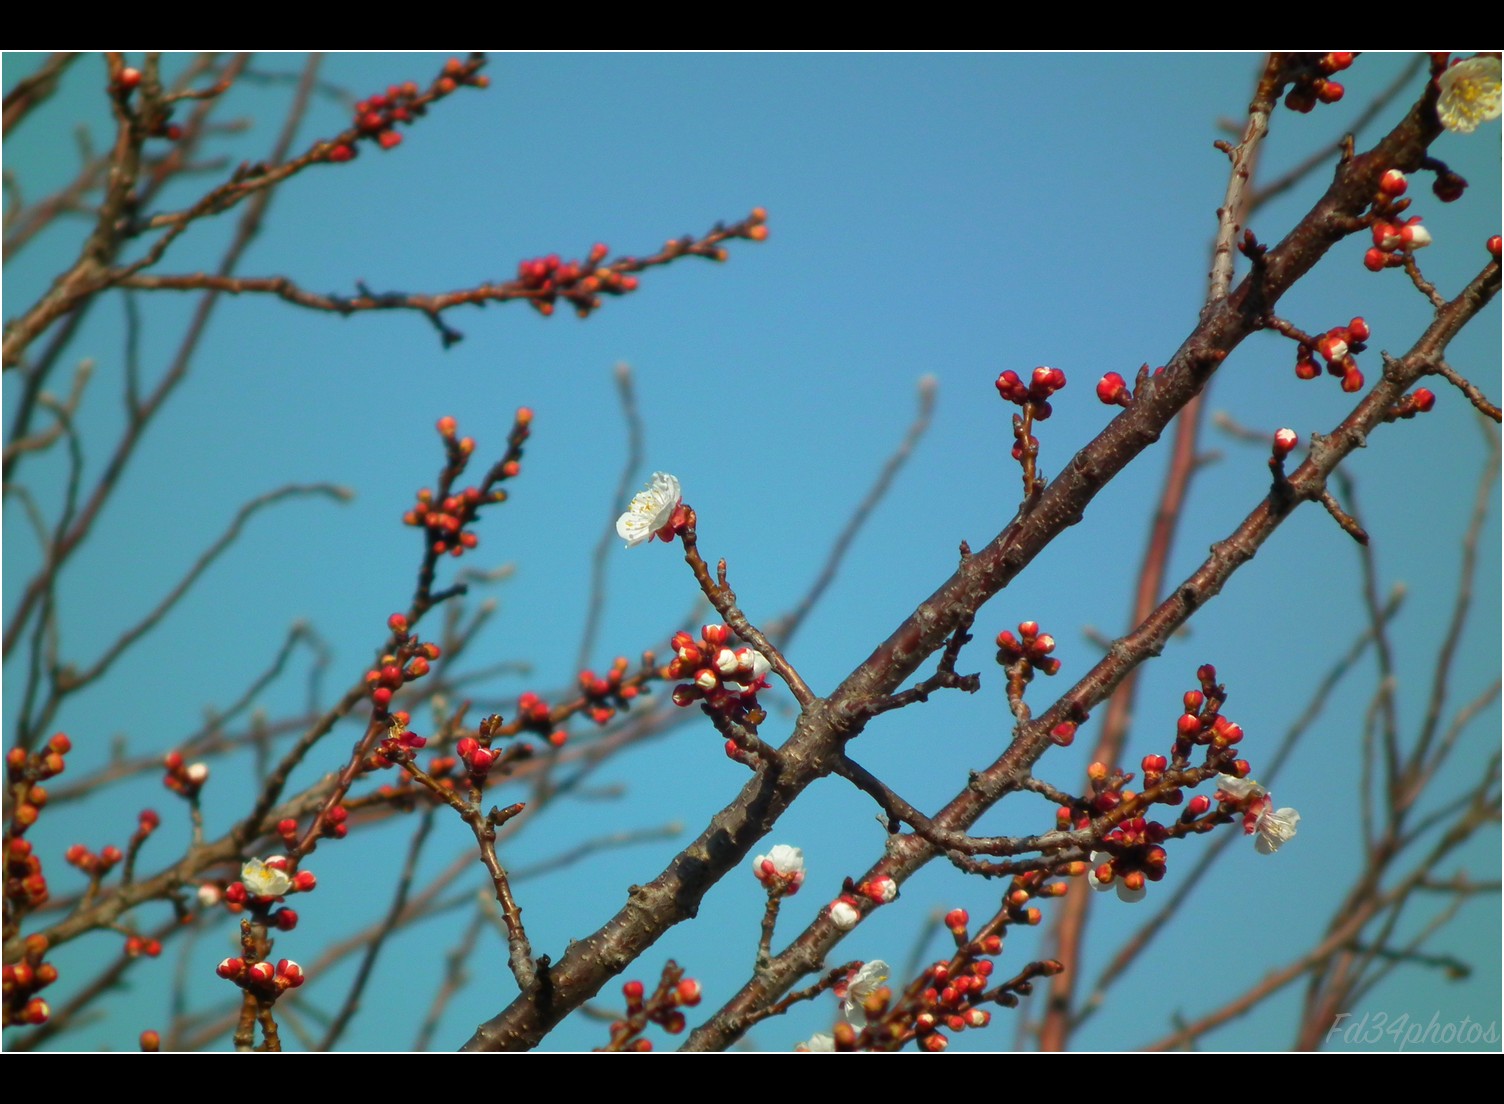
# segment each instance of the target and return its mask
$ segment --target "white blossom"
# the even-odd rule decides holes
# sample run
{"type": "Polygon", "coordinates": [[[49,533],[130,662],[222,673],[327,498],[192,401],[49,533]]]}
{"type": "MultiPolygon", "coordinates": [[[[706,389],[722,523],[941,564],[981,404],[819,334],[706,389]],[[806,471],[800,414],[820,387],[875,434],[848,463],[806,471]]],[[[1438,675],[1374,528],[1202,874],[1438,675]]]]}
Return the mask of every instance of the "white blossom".
{"type": "Polygon", "coordinates": [[[241,873],[241,881],[252,896],[263,898],[273,898],[282,896],[289,892],[293,884],[291,879],[284,870],[271,866],[259,859],[253,859],[244,864],[241,873]]]}
{"type": "Polygon", "coordinates": [[[867,1018],[863,1007],[868,997],[885,983],[889,976],[889,965],[883,960],[870,960],[862,965],[847,983],[846,995],[841,1002],[841,1010],[847,1021],[858,1027],[866,1026],[867,1018]]]}
{"type": "Polygon", "coordinates": [[[1437,110],[1439,120],[1450,131],[1471,134],[1481,123],[1499,118],[1501,114],[1501,62],[1499,57],[1481,55],[1460,62],[1446,70],[1437,80],[1439,91],[1437,110]]]}
{"type": "Polygon", "coordinates": [[[1282,808],[1274,811],[1266,806],[1258,817],[1255,828],[1257,836],[1255,843],[1256,850],[1261,854],[1272,854],[1296,835],[1300,814],[1293,808],[1282,808]]]}
{"type": "Polygon", "coordinates": [[[786,894],[792,896],[804,882],[805,870],[802,848],[779,844],[771,848],[769,853],[757,856],[753,864],[755,876],[766,886],[776,880],[787,884],[786,894]]]}
{"type": "Polygon", "coordinates": [[[628,548],[651,540],[653,535],[668,525],[675,511],[682,501],[681,487],[677,478],[665,472],[655,472],[647,488],[635,496],[616,524],[618,535],[624,539],[628,548]]]}

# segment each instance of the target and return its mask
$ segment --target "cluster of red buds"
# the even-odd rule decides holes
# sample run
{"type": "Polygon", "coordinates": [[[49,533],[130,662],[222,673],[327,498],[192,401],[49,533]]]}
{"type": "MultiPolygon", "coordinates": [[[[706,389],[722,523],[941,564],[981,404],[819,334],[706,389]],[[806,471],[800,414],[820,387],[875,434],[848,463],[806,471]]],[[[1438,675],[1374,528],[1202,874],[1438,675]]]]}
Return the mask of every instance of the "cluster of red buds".
{"type": "Polygon", "coordinates": [[[456,755],[464,764],[469,774],[475,779],[482,779],[500,757],[499,753],[482,744],[475,737],[463,737],[456,743],[456,755]]]}
{"type": "MultiPolygon", "coordinates": [[[[389,86],[384,93],[378,93],[356,103],[353,113],[354,141],[373,140],[383,150],[394,148],[403,140],[395,128],[399,124],[409,124],[426,113],[427,105],[454,92],[463,85],[484,89],[490,84],[488,78],[478,73],[484,59],[475,54],[466,62],[453,58],[446,61],[440,76],[426,92],[421,92],[417,84],[411,81],[389,86]]],[[[359,149],[352,141],[341,141],[331,147],[327,155],[329,161],[338,163],[353,160],[359,149]]]]}
{"type": "Polygon", "coordinates": [[[1433,240],[1428,230],[1422,225],[1420,216],[1413,216],[1403,221],[1391,221],[1381,218],[1374,221],[1370,227],[1374,244],[1364,255],[1364,264],[1370,271],[1380,271],[1388,267],[1402,267],[1415,250],[1430,245],[1433,240]]]}
{"type": "Polygon", "coordinates": [[[1372,332],[1363,317],[1355,317],[1345,326],[1335,327],[1311,343],[1301,342],[1298,347],[1295,373],[1298,378],[1307,380],[1319,377],[1321,369],[1314,358],[1318,355],[1325,361],[1328,374],[1341,378],[1343,392],[1354,393],[1361,389],[1364,383],[1364,378],[1353,357],[1365,349],[1365,343],[1372,332]]]}
{"type": "Polygon", "coordinates": [[[1226,688],[1216,683],[1216,669],[1210,664],[1203,664],[1196,672],[1201,689],[1187,691],[1183,698],[1184,712],[1178,721],[1174,750],[1174,758],[1177,764],[1187,764],[1194,746],[1205,746],[1226,754],[1243,739],[1243,731],[1239,725],[1226,719],[1220,711],[1226,700],[1226,688]]]}
{"type": "Polygon", "coordinates": [[[39,933],[25,937],[21,960],[5,964],[0,979],[3,983],[3,1026],[44,1024],[50,1017],[50,1004],[34,994],[57,981],[58,972],[52,964],[43,960],[49,941],[39,933]]]}
{"type": "Polygon", "coordinates": [[[408,682],[423,678],[430,670],[430,663],[439,658],[441,651],[438,645],[412,640],[403,644],[396,654],[388,654],[381,657],[379,666],[367,672],[365,680],[370,689],[373,703],[381,710],[386,710],[390,704],[394,692],[408,682]]]}
{"type": "MultiPolygon", "coordinates": [[[[556,748],[567,742],[568,732],[557,726],[553,719],[553,711],[549,703],[534,692],[526,691],[518,699],[517,723],[520,731],[531,731],[545,738],[556,748]]],[[[592,672],[583,672],[580,680],[584,683],[587,675],[595,682],[592,672]]],[[[622,666],[625,670],[626,661],[621,659],[622,666]]]]}
{"type": "Polygon", "coordinates": [[[281,958],[274,966],[268,962],[247,963],[242,957],[230,957],[223,960],[216,968],[217,975],[234,983],[264,1000],[274,1000],[287,990],[301,986],[305,979],[302,969],[295,961],[281,958]]]}
{"type": "Polygon", "coordinates": [[[93,879],[101,879],[122,860],[124,856],[120,849],[112,845],[105,846],[97,855],[82,844],[72,844],[64,854],[65,861],[93,879]]]}
{"type": "MultiPolygon", "coordinates": [[[[393,613],[386,621],[398,645],[395,651],[382,656],[376,667],[366,672],[365,681],[370,690],[372,700],[378,710],[386,711],[391,703],[394,693],[406,683],[425,677],[431,671],[431,664],[442,655],[439,645],[424,642],[409,633],[407,617],[400,613],[393,613]]],[[[405,726],[408,720],[400,722],[405,726]]]]}
{"type": "Polygon", "coordinates": [[[195,800],[209,776],[209,767],[203,762],[188,764],[180,752],[174,751],[169,753],[164,760],[165,771],[163,783],[166,788],[190,800],[195,800]]]}
{"type": "Polygon", "coordinates": [[[682,1008],[699,1005],[702,997],[701,985],[697,980],[683,976],[683,970],[670,960],[665,966],[658,986],[652,994],[647,994],[642,982],[634,980],[626,982],[622,988],[626,1003],[626,1017],[611,1024],[611,1041],[603,1050],[616,1051],[647,1052],[653,1049],[652,1042],[641,1035],[649,1024],[657,1024],[670,1034],[680,1034],[688,1024],[682,1008]]]}
{"type": "Polygon", "coordinates": [[[1043,488],[1043,478],[1036,478],[1035,462],[1039,452],[1039,442],[1032,432],[1034,423],[1051,417],[1052,409],[1049,398],[1067,384],[1065,374],[1059,369],[1041,366],[1034,369],[1028,385],[1012,370],[1003,371],[994,383],[1002,399],[1020,407],[1022,411],[1011,416],[1014,442],[1011,452],[1013,459],[1022,465],[1026,497],[1031,497],[1043,488]]]}
{"type": "Polygon", "coordinates": [[[24,914],[44,905],[50,899],[50,892],[40,858],[34,853],[31,843],[18,835],[6,841],[5,860],[5,898],[9,906],[15,908],[18,914],[24,914]]]}
{"type": "Polygon", "coordinates": [[[1065,374],[1059,369],[1041,366],[1034,369],[1028,384],[1024,383],[1017,373],[1007,369],[998,376],[995,385],[1001,397],[1006,401],[1032,412],[1034,420],[1041,421],[1048,419],[1053,412],[1048,399],[1067,384],[1065,374]]]}
{"type": "Polygon", "coordinates": [[[1304,114],[1312,111],[1318,103],[1335,103],[1343,97],[1345,90],[1343,85],[1329,78],[1332,74],[1343,71],[1351,66],[1356,56],[1354,52],[1328,52],[1323,54],[1294,55],[1285,75],[1293,84],[1284,101],[1287,108],[1304,114]]]}
{"type": "MultiPolygon", "coordinates": [[[[492,745],[495,738],[515,735],[518,729],[508,732],[501,716],[495,713],[483,718],[477,727],[475,736],[466,736],[457,741],[455,750],[458,761],[463,763],[470,777],[470,783],[473,788],[482,788],[488,773],[500,762],[511,762],[531,756],[533,747],[525,743],[518,743],[504,750],[496,750],[492,745]]],[[[452,768],[452,762],[436,759],[429,772],[436,777],[442,767],[446,771],[452,768]]],[[[512,807],[521,812],[522,805],[512,807]]],[[[452,784],[445,780],[440,784],[452,784]]]]}
{"type": "MultiPolygon", "coordinates": [[[[1094,816],[1108,813],[1137,797],[1135,792],[1126,788],[1136,777],[1133,773],[1110,769],[1103,762],[1093,762],[1088,768],[1089,792],[1084,800],[1057,809],[1057,826],[1062,830],[1089,830],[1094,816]]],[[[1146,775],[1159,781],[1168,765],[1164,756],[1147,756],[1143,762],[1146,775]]],[[[1160,798],[1165,804],[1178,805],[1183,801],[1183,795],[1178,789],[1160,798]]]]}
{"type": "Polygon", "coordinates": [[[1120,893],[1141,894],[1147,881],[1161,881],[1166,873],[1167,854],[1162,844],[1170,835],[1169,829],[1159,822],[1136,817],[1121,822],[1102,836],[1100,850],[1093,853],[1090,879],[1095,888],[1102,889],[1121,881],[1120,893]]]}
{"type": "Polygon", "coordinates": [[[560,297],[573,304],[579,317],[584,318],[601,306],[601,295],[619,296],[637,290],[639,282],[636,277],[602,265],[609,254],[608,246],[596,242],[583,262],[576,260],[562,261],[557,254],[521,261],[518,266],[517,281],[528,291],[535,293],[528,301],[544,318],[554,314],[556,302],[560,297]]]}
{"type": "Polygon", "coordinates": [[[1048,634],[1041,633],[1037,622],[1025,621],[1018,624],[1018,637],[1008,630],[1001,631],[996,640],[998,650],[996,658],[997,663],[1006,668],[1023,661],[1048,676],[1053,676],[1060,669],[1061,661],[1049,657],[1055,646],[1054,638],[1048,634]]]}
{"type": "MultiPolygon", "coordinates": [[[[323,814],[319,822],[318,836],[321,838],[344,839],[348,833],[348,811],[344,806],[336,805],[323,814]]],[[[284,818],[278,822],[276,829],[284,845],[290,850],[296,847],[300,838],[299,824],[295,818],[284,818]]]]}
{"type": "Polygon", "coordinates": [[[943,919],[955,942],[956,955],[928,966],[895,1003],[889,988],[853,984],[846,1000],[864,1016],[867,1027],[859,1029],[849,1022],[837,1025],[833,1032],[834,1050],[895,1049],[913,1041],[922,1051],[937,1052],[947,1049],[950,1034],[988,1026],[992,1016],[986,1005],[1016,1006],[1020,996],[1031,994],[1035,978],[1057,975],[1063,967],[1052,961],[1031,963],[1018,975],[999,984],[994,980],[995,959],[1003,951],[1002,929],[1013,924],[1037,925],[1041,914],[1027,903],[1036,896],[1059,897],[1067,886],[1062,882],[1048,882],[1043,871],[1014,877],[997,916],[973,937],[967,910],[956,907],[943,919]]]}
{"type": "MultiPolygon", "coordinates": [[[[1432,238],[1418,216],[1402,217],[1412,202],[1404,197],[1409,188],[1407,176],[1398,169],[1389,169],[1381,176],[1370,214],[1370,227],[1373,244],[1364,255],[1364,266],[1375,272],[1392,267],[1402,267],[1416,250],[1431,244],[1432,238]]],[[[1450,203],[1462,198],[1468,182],[1437,159],[1427,157],[1422,166],[1436,173],[1431,190],[1440,201],[1450,203]]]]}
{"type": "Polygon", "coordinates": [[[133,934],[127,937],[124,944],[124,952],[127,957],[134,958],[146,957],[153,958],[160,956],[163,947],[158,939],[133,934]]]}
{"type": "MultiPolygon", "coordinates": [[[[65,771],[65,757],[72,749],[71,741],[64,733],[56,733],[39,752],[29,754],[24,748],[14,747],[7,752],[7,785],[11,795],[17,798],[11,820],[11,831],[16,837],[24,834],[38,819],[48,800],[47,790],[40,783],[65,771]]],[[[7,898],[11,894],[7,884],[7,898]]]]}
{"type": "MultiPolygon", "coordinates": [[[[1008,678],[1007,691],[1010,707],[1017,713],[1022,707],[1023,693],[1037,671],[1047,676],[1053,676],[1060,670],[1061,662],[1050,655],[1056,645],[1052,635],[1041,633],[1037,622],[1025,621],[1018,624],[1018,636],[1007,630],[1000,631],[996,639],[997,649],[996,662],[1005,669],[1008,678]]],[[[1061,726],[1057,742],[1063,746],[1073,740],[1075,725],[1061,726]]]]}
{"type": "MultiPolygon", "coordinates": [[[[428,488],[419,489],[415,505],[401,516],[405,525],[425,528],[431,551],[436,555],[449,554],[457,557],[478,546],[478,536],[465,528],[477,518],[482,505],[507,501],[507,492],[492,485],[520,474],[521,447],[530,434],[532,411],[524,406],[516,414],[507,457],[489,472],[480,487],[468,486],[457,492],[438,495],[428,488]]],[[[475,449],[474,438],[457,436],[457,420],[450,415],[438,419],[436,428],[445,446],[448,466],[444,475],[445,483],[463,471],[475,449]]]]}
{"type": "MultiPolygon", "coordinates": [[[[603,679],[590,670],[580,671],[579,684],[586,700],[589,716],[598,725],[605,725],[614,717],[618,709],[626,709],[631,701],[641,694],[642,688],[639,684],[625,682],[629,665],[626,657],[617,657],[603,679]]],[[[555,739],[556,744],[564,741],[555,739]]]]}
{"type": "Polygon", "coordinates": [[[676,686],[672,693],[673,702],[682,707],[702,700],[707,707],[736,721],[748,723],[755,727],[766,715],[757,703],[757,691],[770,687],[767,676],[771,664],[758,652],[750,647],[731,648],[731,629],[722,623],[702,626],[700,640],[696,641],[687,631],[676,633],[670,643],[676,656],[665,670],[665,677],[670,679],[689,678],[689,682],[676,686]]]}

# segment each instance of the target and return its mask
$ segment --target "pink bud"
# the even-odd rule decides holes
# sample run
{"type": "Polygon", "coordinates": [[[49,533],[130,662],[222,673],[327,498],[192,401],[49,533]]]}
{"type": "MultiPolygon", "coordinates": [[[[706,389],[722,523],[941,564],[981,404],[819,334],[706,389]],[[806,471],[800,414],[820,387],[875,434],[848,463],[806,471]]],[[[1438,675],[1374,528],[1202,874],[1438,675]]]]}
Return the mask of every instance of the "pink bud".
{"type": "Polygon", "coordinates": [[[1115,372],[1109,372],[1102,377],[1097,386],[1097,395],[1100,401],[1109,405],[1124,405],[1127,398],[1127,387],[1126,382],[1122,376],[1115,372]]]}
{"type": "Polygon", "coordinates": [[[1317,351],[1328,362],[1338,361],[1347,356],[1349,349],[1347,342],[1334,330],[1317,340],[1317,351]]]}
{"type": "Polygon", "coordinates": [[[1393,224],[1384,220],[1376,220],[1371,227],[1371,233],[1374,244],[1378,249],[1388,252],[1399,247],[1401,243],[1400,230],[1393,224]]]}

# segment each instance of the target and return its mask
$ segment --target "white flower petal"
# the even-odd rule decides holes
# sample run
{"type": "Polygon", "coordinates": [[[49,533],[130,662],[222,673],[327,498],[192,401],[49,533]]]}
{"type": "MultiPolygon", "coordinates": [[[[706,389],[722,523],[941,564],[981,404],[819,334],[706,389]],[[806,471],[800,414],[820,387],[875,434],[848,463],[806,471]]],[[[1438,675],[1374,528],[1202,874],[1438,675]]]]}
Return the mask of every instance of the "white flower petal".
{"type": "Polygon", "coordinates": [[[1226,774],[1219,774],[1216,780],[1217,789],[1237,801],[1260,797],[1267,792],[1259,783],[1251,778],[1239,778],[1235,776],[1226,774]]]}
{"type": "Polygon", "coordinates": [[[1438,78],[1439,96],[1437,104],[1438,119],[1449,130],[1461,133],[1471,133],[1483,122],[1499,118],[1501,114],[1501,62],[1498,57],[1478,56],[1463,61],[1449,68],[1438,78]]]}
{"type": "Polygon", "coordinates": [[[293,883],[290,877],[281,869],[269,866],[260,859],[252,859],[242,866],[241,880],[251,894],[257,897],[268,898],[283,896],[291,889],[293,883]]]}
{"type": "Polygon", "coordinates": [[[1272,854],[1296,835],[1301,816],[1295,809],[1287,807],[1272,811],[1266,810],[1258,819],[1256,827],[1257,837],[1254,845],[1259,854],[1272,854]]]}
{"type": "Polygon", "coordinates": [[[618,535],[626,541],[627,548],[650,540],[654,534],[669,524],[674,512],[682,501],[682,490],[677,478],[665,472],[655,472],[647,488],[634,497],[627,510],[619,518],[616,524],[618,535]]]}
{"type": "Polygon", "coordinates": [[[761,874],[763,862],[770,862],[777,874],[785,877],[797,873],[804,873],[804,860],[801,848],[780,844],[771,848],[769,853],[757,856],[754,862],[754,870],[761,874]]]}
{"type": "Polygon", "coordinates": [[[866,961],[857,971],[848,984],[849,999],[863,1001],[889,978],[889,965],[882,959],[866,961]]]}

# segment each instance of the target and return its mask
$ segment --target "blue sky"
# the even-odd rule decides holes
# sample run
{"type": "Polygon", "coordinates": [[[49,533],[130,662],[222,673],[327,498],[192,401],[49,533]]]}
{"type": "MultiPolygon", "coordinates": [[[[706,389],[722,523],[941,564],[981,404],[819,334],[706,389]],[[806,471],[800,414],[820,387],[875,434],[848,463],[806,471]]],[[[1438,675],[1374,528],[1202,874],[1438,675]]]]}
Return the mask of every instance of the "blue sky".
{"type": "MultiPolygon", "coordinates": [[[[512,500],[483,519],[472,567],[515,570],[476,598],[498,603],[465,665],[531,664],[476,685],[476,713],[570,685],[587,606],[592,548],[625,503],[613,497],[627,445],[612,368],[631,364],[647,440],[634,490],[656,469],[681,478],[707,557],[725,556],[743,609],[764,624],[795,603],[914,414],[916,380],[939,381],[934,426],[852,547],[845,571],[786,651],[814,689],[827,692],[952,571],[959,540],[981,546],[1014,515],[1020,484],[996,374],[1053,364],[1070,379],[1039,438],[1051,474],[1110,419],[1092,391],[1102,373],[1165,363],[1195,322],[1228,164],[1211,146],[1246,106],[1259,63],[1253,55],[499,55],[487,91],[463,90],[435,107],[395,150],[300,174],[280,190],[240,272],[285,275],[314,290],[447,290],[510,277],[520,259],[551,253],[581,258],[595,241],[634,255],[765,206],[770,240],[733,245],[726,265],[689,260],[642,275],[640,289],[582,322],[509,304],[447,315],[466,339],[446,351],[422,317],[394,312],[339,319],[249,295],[221,302],[192,366],[64,580],[61,631],[67,656],[86,663],[167,591],[246,499],[286,483],[327,480],[352,489],[353,502],[295,501],[261,515],[165,623],[57,720],[79,747],[69,772],[105,762],[116,739],[134,753],[163,753],[240,693],[300,618],[327,642],[326,701],[357,679],[412,589],[419,541],[399,516],[440,467],[434,420],[453,414],[484,459],[500,455],[515,408],[533,407],[536,426],[512,500]]],[[[1221,1003],[1315,942],[1354,867],[1358,742],[1376,679],[1371,654],[1335,693],[1275,786],[1276,803],[1302,810],[1300,837],[1272,859],[1238,845],[1077,1039],[1083,1048],[1140,1046],[1221,1003]]],[[[1056,636],[1063,673],[1030,692],[1039,709],[1101,655],[1088,633],[1120,634],[1165,456],[1152,449],[981,616],[961,668],[983,672],[983,691],[891,714],[869,727],[852,752],[922,808],[935,808],[1004,747],[1009,726],[989,639],[1028,618],[1056,636]]],[[[1215,662],[1256,771],[1361,625],[1359,559],[1326,514],[1302,509],[1144,674],[1128,761],[1165,749],[1197,664],[1215,662]]],[[[682,824],[676,836],[606,851],[518,887],[535,950],[552,954],[598,927],[735,793],[745,777],[698,715],[597,769],[588,794],[544,810],[502,857],[522,869],[612,833],[682,824]]],[[[1377,433],[1349,465],[1384,585],[1408,588],[1395,636],[1401,721],[1415,732],[1457,582],[1458,544],[1486,452],[1470,406],[1443,384],[1435,412],[1377,433]]],[[[277,951],[308,965],[329,941],[386,907],[412,824],[404,820],[322,847],[308,864],[321,881],[277,951]]],[[[1339,245],[1279,308],[1297,326],[1317,332],[1363,314],[1375,332],[1362,368],[1410,347],[1429,310],[1399,272],[1367,273],[1357,237],[1339,245]]],[[[884,834],[869,800],[829,779],[811,788],[767,841],[804,847],[810,879],[779,925],[779,946],[880,853],[884,834]]],[[[1431,944],[1468,961],[1472,978],[1450,984],[1423,966],[1396,969],[1354,1015],[1499,1022],[1499,906],[1483,895],[1431,944]]],[[[1437,241],[1421,258],[1428,277],[1450,295],[1479,269],[1500,211],[1498,124],[1442,136],[1432,151],[1472,182],[1464,201],[1444,206],[1418,181],[1414,204],[1437,241]]],[[[1333,380],[1297,381],[1289,342],[1268,333],[1247,341],[1216,376],[1208,402],[1250,428],[1327,432],[1352,406],[1333,380]]],[[[658,544],[613,552],[594,666],[666,646],[698,593],[678,554],[658,544]]],[[[703,981],[712,1010],[748,976],[762,899],[750,873],[729,879],[627,973],[650,982],[670,956],[703,981]]],[[[407,1048],[464,921],[448,912],[393,939],[344,1047],[407,1048]]],[[[141,1028],[161,1024],[180,952],[195,1008],[227,995],[211,968],[231,948],[228,917],[144,966],[76,1044],[128,1048],[141,1028]]],[[[68,181],[76,164],[71,125],[84,118],[104,142],[103,66],[88,59],[5,146],[5,169],[35,198],[68,181]]],[[[1169,578],[1182,578],[1259,501],[1269,483],[1263,451],[1209,430],[1203,447],[1216,452],[1188,500],[1169,578]]],[[[999,888],[932,866],[842,945],[842,954],[903,963],[935,910],[989,915],[999,888]]],[[[186,837],[183,813],[149,774],[109,809],[60,806],[32,834],[40,849],[123,841],[146,803],[168,821],[141,861],[154,871],[186,837]]],[[[1306,116],[1279,110],[1258,171],[1269,180],[1334,139],[1406,59],[1369,55],[1346,74],[1347,98],[1306,116]]],[[[120,426],[122,304],[99,305],[72,348],[97,362],[80,423],[87,472],[97,473],[120,426]]],[[[1476,603],[1454,667],[1452,708],[1481,692],[1500,672],[1498,511],[1483,529],[1476,603]]],[[[513,995],[501,940],[488,930],[433,1045],[454,1047],[513,995]]],[[[270,149],[291,84],[238,86],[224,112],[250,123],[212,148],[232,165],[270,149]]],[[[7,266],[4,317],[24,310],[76,250],[82,221],[43,234],[7,266]]],[[[322,77],[357,96],[438,71],[441,55],[332,55],[322,77]]],[[[161,373],[194,300],[170,294],[141,299],[143,376],[161,373]]],[[[1499,398],[1498,303],[1452,345],[1449,363],[1499,398]]],[[[1230,1050],[1287,1047],[1296,989],[1205,1041],[1230,1050]]],[[[1498,743],[1495,699],[1468,726],[1438,795],[1465,788],[1498,743]]],[[[37,559],[26,518],[6,499],[4,568],[7,615],[37,559]]],[[[243,807],[250,756],[217,763],[205,809],[214,835],[243,807]]],[[[1324,167],[1251,219],[1261,240],[1279,240],[1329,179],[1324,167]]],[[[1144,917],[1104,895],[1094,912],[1087,977],[1144,917]]],[[[213,267],[232,227],[224,218],[184,236],[158,272],[213,267]]],[[[830,1000],[759,1027],[752,1045],[785,1050],[835,1018],[830,1000]]],[[[103,934],[60,950],[56,1002],[119,942],[103,934]]],[[[301,705],[308,689],[306,653],[256,701],[273,718],[301,705]]],[[[422,862],[431,877],[465,851],[469,831],[441,816],[422,862]]],[[[1496,826],[1437,872],[1498,876],[1496,826]]],[[[1039,776],[1076,788],[1091,739],[1042,760],[1039,776]]],[[[1038,831],[1041,809],[1008,803],[978,826],[987,833],[1038,831]]],[[[546,1045],[584,1050],[605,1040],[605,1025],[576,1015],[546,1045]]],[[[348,109],[318,98],[298,144],[343,128],[348,109]]],[[[53,454],[27,473],[41,502],[57,501],[65,467],[53,454]]],[[[305,783],[342,762],[355,731],[341,728],[307,767],[305,783]]],[[[1016,1012],[954,1046],[1010,1048],[1016,1012]]],[[[299,999],[330,1008],[352,969],[348,960],[299,999]]],[[[1371,143],[1422,90],[1420,76],[1358,143],[1371,143]]],[[[5,668],[7,740],[22,674],[14,657],[5,668]]],[[[180,206],[224,172],[220,166],[163,199],[180,206]]],[[[792,716],[782,695],[763,734],[781,741],[792,716]]],[[[1030,959],[1034,934],[1017,934],[1000,969],[1030,959]]],[[[299,57],[265,55],[261,73],[295,73],[299,57]]],[[[1171,848],[1172,881],[1206,841],[1171,848]]],[[[7,54],[6,89],[38,62],[7,54]]],[[[47,867],[61,896],[73,873],[55,856],[47,867]]],[[[454,893],[483,887],[478,863],[454,893]]]]}

